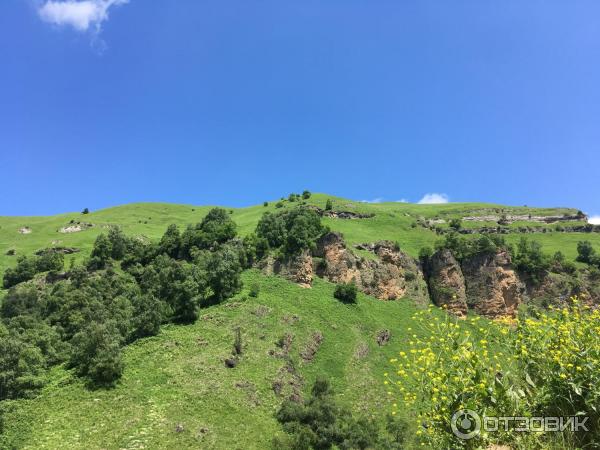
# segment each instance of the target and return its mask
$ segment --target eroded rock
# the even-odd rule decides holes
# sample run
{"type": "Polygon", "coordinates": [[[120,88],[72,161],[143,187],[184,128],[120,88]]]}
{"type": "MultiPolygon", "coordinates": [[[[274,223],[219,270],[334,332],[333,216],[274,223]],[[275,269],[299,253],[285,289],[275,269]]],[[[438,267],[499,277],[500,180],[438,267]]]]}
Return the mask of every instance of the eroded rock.
{"type": "Polygon", "coordinates": [[[464,317],[467,312],[466,291],[465,280],[460,266],[450,250],[442,249],[433,254],[429,263],[429,290],[433,303],[438,306],[447,308],[448,311],[460,317],[464,317]]]}
{"type": "Polygon", "coordinates": [[[494,254],[481,254],[463,261],[462,269],[466,285],[467,304],[481,315],[492,318],[515,315],[518,307],[523,301],[525,292],[525,285],[520,279],[513,267],[509,251],[502,250],[494,254]]]}

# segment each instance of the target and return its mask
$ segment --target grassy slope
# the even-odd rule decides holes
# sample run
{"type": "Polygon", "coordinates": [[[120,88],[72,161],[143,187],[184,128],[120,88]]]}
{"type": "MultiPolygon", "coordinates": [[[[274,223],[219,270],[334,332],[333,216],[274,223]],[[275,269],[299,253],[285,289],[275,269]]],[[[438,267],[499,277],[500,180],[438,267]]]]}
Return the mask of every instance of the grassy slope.
{"type": "MultiPolygon", "coordinates": [[[[304,391],[319,373],[331,377],[341,399],[357,410],[383,416],[390,408],[381,381],[389,356],[405,348],[411,335],[412,315],[415,310],[410,301],[382,302],[360,294],[358,306],[346,306],[332,299],[332,284],[316,280],[313,289],[303,289],[283,280],[249,271],[244,274],[244,284],[261,283],[260,297],[240,302],[243,294],[226,304],[203,310],[203,319],[191,326],[165,326],[158,337],[139,341],[125,350],[126,371],[122,380],[114,390],[90,391],[61,367],[52,370],[50,383],[37,399],[6,402],[4,447],[35,448],[265,448],[271,436],[280,431],[273,415],[280,401],[271,387],[284,360],[267,355],[284,332],[289,331],[295,336],[291,354],[304,381],[304,391]],[[245,352],[241,364],[234,369],[225,369],[223,360],[231,351],[234,328],[239,325],[243,329],[245,352]],[[316,330],[324,335],[323,343],[313,362],[303,363],[299,354],[316,330]],[[374,336],[381,329],[390,329],[394,337],[388,346],[378,347],[374,336]],[[370,348],[367,357],[357,359],[355,352],[362,343],[370,348]],[[255,313],[261,304],[268,307],[270,312],[263,317],[255,313]],[[285,319],[295,315],[301,320],[287,324],[285,319]],[[183,424],[183,432],[175,432],[176,424],[183,424]]],[[[4,256],[7,248],[15,248],[19,254],[27,254],[61,240],[60,245],[80,247],[83,251],[75,257],[81,260],[89,251],[94,239],[105,224],[120,224],[126,233],[157,239],[170,223],[188,224],[199,221],[209,207],[161,204],[134,204],[98,211],[85,216],[77,213],[43,218],[0,218],[0,270],[16,261],[14,257],[4,256]],[[72,219],[95,223],[95,227],[79,233],[61,234],[56,231],[72,219]],[[32,227],[32,234],[22,235],[16,231],[23,226],[32,227]]],[[[475,209],[483,210],[498,207],[484,204],[416,205],[396,203],[365,204],[335,198],[335,209],[376,213],[372,219],[350,220],[325,219],[331,228],[343,232],[350,243],[387,239],[398,241],[405,250],[415,256],[421,246],[434,243],[437,238],[434,232],[410,225],[418,218],[454,217],[475,209]]],[[[600,245],[600,236],[559,233],[530,235],[545,244],[548,253],[560,249],[569,257],[574,257],[576,241],[586,238],[600,245]]],[[[242,235],[251,232],[265,210],[276,210],[272,202],[268,207],[258,206],[234,210],[233,214],[242,235]]],[[[324,207],[327,196],[314,194],[311,203],[324,207]]]]}
{"type": "MultiPolygon", "coordinates": [[[[14,248],[18,254],[30,254],[39,249],[55,245],[81,248],[82,252],[66,259],[80,260],[88,254],[96,236],[104,230],[103,225],[119,224],[127,234],[141,235],[153,239],[159,238],[169,224],[176,223],[182,226],[199,221],[210,207],[159,203],[139,203],[105,209],[85,215],[74,213],[45,217],[0,217],[0,272],[16,263],[16,257],[5,255],[8,250],[14,248]],[[57,232],[61,227],[69,225],[71,220],[93,223],[94,227],[75,233],[65,234],[57,232]],[[32,229],[32,234],[19,234],[18,229],[26,226],[32,229]]],[[[432,245],[438,238],[434,232],[421,227],[411,228],[412,224],[420,217],[428,219],[439,218],[448,219],[474,213],[488,214],[501,209],[506,213],[547,215],[552,214],[573,213],[577,210],[562,208],[540,208],[510,207],[480,203],[456,203],[440,205],[421,205],[398,203],[367,204],[315,193],[308,202],[323,208],[328,197],[334,199],[334,209],[376,214],[373,218],[357,220],[328,219],[324,220],[332,229],[343,232],[348,242],[352,244],[384,239],[398,241],[404,250],[415,256],[423,245],[432,245]]],[[[545,244],[548,254],[560,249],[569,258],[576,257],[576,244],[578,240],[587,239],[600,247],[600,234],[556,233],[543,234],[539,233],[529,236],[545,244]]],[[[264,211],[275,211],[275,202],[271,202],[267,208],[261,205],[236,209],[232,208],[234,220],[238,223],[240,234],[246,234],[253,230],[264,211]]],[[[509,241],[517,242],[520,236],[517,232],[508,236],[509,241]]],[[[285,202],[286,207],[297,204],[285,202]]]]}
{"type": "Polygon", "coordinates": [[[192,326],[165,326],[159,336],[142,340],[127,348],[125,354],[126,369],[123,379],[115,389],[90,391],[63,369],[59,367],[52,372],[52,381],[36,399],[8,402],[9,413],[5,416],[5,439],[20,448],[200,448],[265,448],[273,435],[280,430],[273,416],[281,400],[273,392],[271,387],[285,361],[267,354],[284,332],[291,332],[294,336],[291,354],[307,389],[318,374],[324,374],[331,378],[341,400],[358,410],[383,415],[389,411],[386,392],[382,382],[388,359],[396,352],[402,349],[415,331],[409,331],[412,315],[416,310],[410,301],[384,302],[362,295],[355,306],[344,305],[332,298],[333,285],[317,279],[312,289],[304,289],[276,277],[267,277],[251,270],[243,275],[245,284],[259,283],[261,287],[259,298],[239,301],[243,293],[226,304],[204,310],[202,318],[192,326]],[[244,353],[240,364],[234,369],[226,369],[222,361],[230,354],[233,342],[233,329],[239,325],[243,331],[244,353]],[[325,337],[313,361],[305,363],[299,355],[317,330],[325,337]],[[380,348],[374,338],[381,329],[392,329],[392,342],[380,348]],[[360,359],[355,352],[360,344],[368,345],[369,354],[360,359]],[[256,309],[267,306],[269,312],[263,318],[256,309]],[[177,434],[175,427],[181,423],[185,430],[177,434]],[[298,320],[294,322],[288,319],[296,315],[298,320]]]}

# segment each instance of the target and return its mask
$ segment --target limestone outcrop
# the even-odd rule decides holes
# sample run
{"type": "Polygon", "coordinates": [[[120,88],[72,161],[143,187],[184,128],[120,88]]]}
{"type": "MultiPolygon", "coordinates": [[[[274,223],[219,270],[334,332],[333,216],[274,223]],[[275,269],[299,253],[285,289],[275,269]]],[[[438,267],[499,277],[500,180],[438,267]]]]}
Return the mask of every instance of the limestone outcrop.
{"type": "Polygon", "coordinates": [[[482,254],[466,259],[462,264],[462,269],[465,280],[466,288],[467,306],[483,316],[492,318],[515,315],[518,307],[524,300],[526,291],[525,286],[512,266],[510,254],[505,249],[493,254],[482,254]]]}
{"type": "Polygon", "coordinates": [[[450,250],[442,249],[433,254],[428,265],[428,282],[430,295],[433,303],[438,306],[443,307],[452,313],[460,317],[464,317],[467,313],[466,290],[465,280],[460,265],[450,250]]]}

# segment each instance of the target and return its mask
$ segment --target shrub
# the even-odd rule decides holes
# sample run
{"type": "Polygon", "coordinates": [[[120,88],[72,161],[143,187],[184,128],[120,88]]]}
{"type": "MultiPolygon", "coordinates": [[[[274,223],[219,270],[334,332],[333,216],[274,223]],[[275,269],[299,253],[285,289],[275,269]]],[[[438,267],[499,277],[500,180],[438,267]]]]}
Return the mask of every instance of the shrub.
{"type": "Polygon", "coordinates": [[[330,211],[333,209],[333,204],[331,200],[332,199],[327,199],[325,207],[325,210],[330,211]]]}
{"type": "Polygon", "coordinates": [[[537,312],[537,317],[484,323],[480,318],[472,318],[468,327],[449,315],[442,318],[433,314],[431,309],[419,312],[413,317],[417,326],[434,339],[412,336],[409,350],[390,360],[394,370],[384,374],[391,398],[399,397],[402,406],[392,403],[392,414],[408,408],[416,408],[418,428],[416,432],[423,446],[430,448],[487,448],[500,444],[516,448],[552,448],[553,433],[516,433],[511,429],[519,424],[514,422],[507,431],[501,427],[494,433],[479,433],[467,441],[457,438],[452,431],[451,418],[456,411],[469,409],[479,413],[481,417],[550,417],[587,416],[588,433],[571,434],[566,430],[561,437],[562,443],[573,442],[572,448],[587,448],[600,439],[600,416],[597,407],[600,389],[600,312],[581,305],[577,298],[572,298],[566,307],[546,313],[537,312]],[[472,326],[480,331],[472,332],[472,326]]]}
{"type": "Polygon", "coordinates": [[[577,245],[577,249],[578,255],[576,259],[577,261],[590,264],[595,255],[595,250],[592,245],[589,241],[580,241],[577,245]]]}
{"type": "Polygon", "coordinates": [[[457,218],[454,218],[450,220],[449,224],[450,228],[451,228],[457,231],[460,229],[461,229],[462,225],[461,219],[457,218]]]}
{"type": "Polygon", "coordinates": [[[257,283],[253,283],[250,287],[249,296],[255,298],[256,298],[259,296],[260,290],[260,285],[257,283]]]}
{"type": "Polygon", "coordinates": [[[89,212],[90,212],[88,208],[87,207],[83,209],[82,214],[89,214],[89,212]]]}
{"type": "Polygon", "coordinates": [[[342,283],[337,285],[334,292],[334,297],[344,303],[356,303],[357,293],[357,288],[354,282],[349,283],[342,283]]]}
{"type": "Polygon", "coordinates": [[[311,196],[311,192],[307,190],[304,190],[302,194],[302,198],[305,199],[305,200],[310,198],[311,196]]]}
{"type": "Polygon", "coordinates": [[[351,449],[384,448],[380,443],[377,427],[373,421],[361,418],[355,418],[348,409],[341,407],[335,400],[333,391],[325,378],[317,378],[312,388],[310,398],[303,404],[288,400],[284,401],[276,415],[277,420],[282,424],[284,430],[287,434],[287,440],[275,440],[275,448],[306,449],[328,449],[332,448],[351,449]]]}
{"type": "Polygon", "coordinates": [[[282,201],[278,201],[275,205],[276,208],[282,208],[284,205],[282,201]]]}
{"type": "Polygon", "coordinates": [[[268,207],[269,203],[268,201],[264,201],[263,204],[264,207],[268,207]]]}

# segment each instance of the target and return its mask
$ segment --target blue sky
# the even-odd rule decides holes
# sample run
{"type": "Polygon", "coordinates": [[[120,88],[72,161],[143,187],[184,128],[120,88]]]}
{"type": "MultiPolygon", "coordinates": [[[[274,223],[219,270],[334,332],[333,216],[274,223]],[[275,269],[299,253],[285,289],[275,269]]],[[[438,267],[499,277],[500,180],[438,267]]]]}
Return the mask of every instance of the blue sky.
{"type": "Polygon", "coordinates": [[[90,0],[79,2],[3,0],[0,10],[0,215],[50,214],[141,201],[155,201],[242,206],[308,189],[361,200],[418,201],[428,194],[443,194],[451,201],[486,201],[517,205],[574,206],[594,215],[600,213],[600,1],[474,1],[232,0],[90,0]]]}

